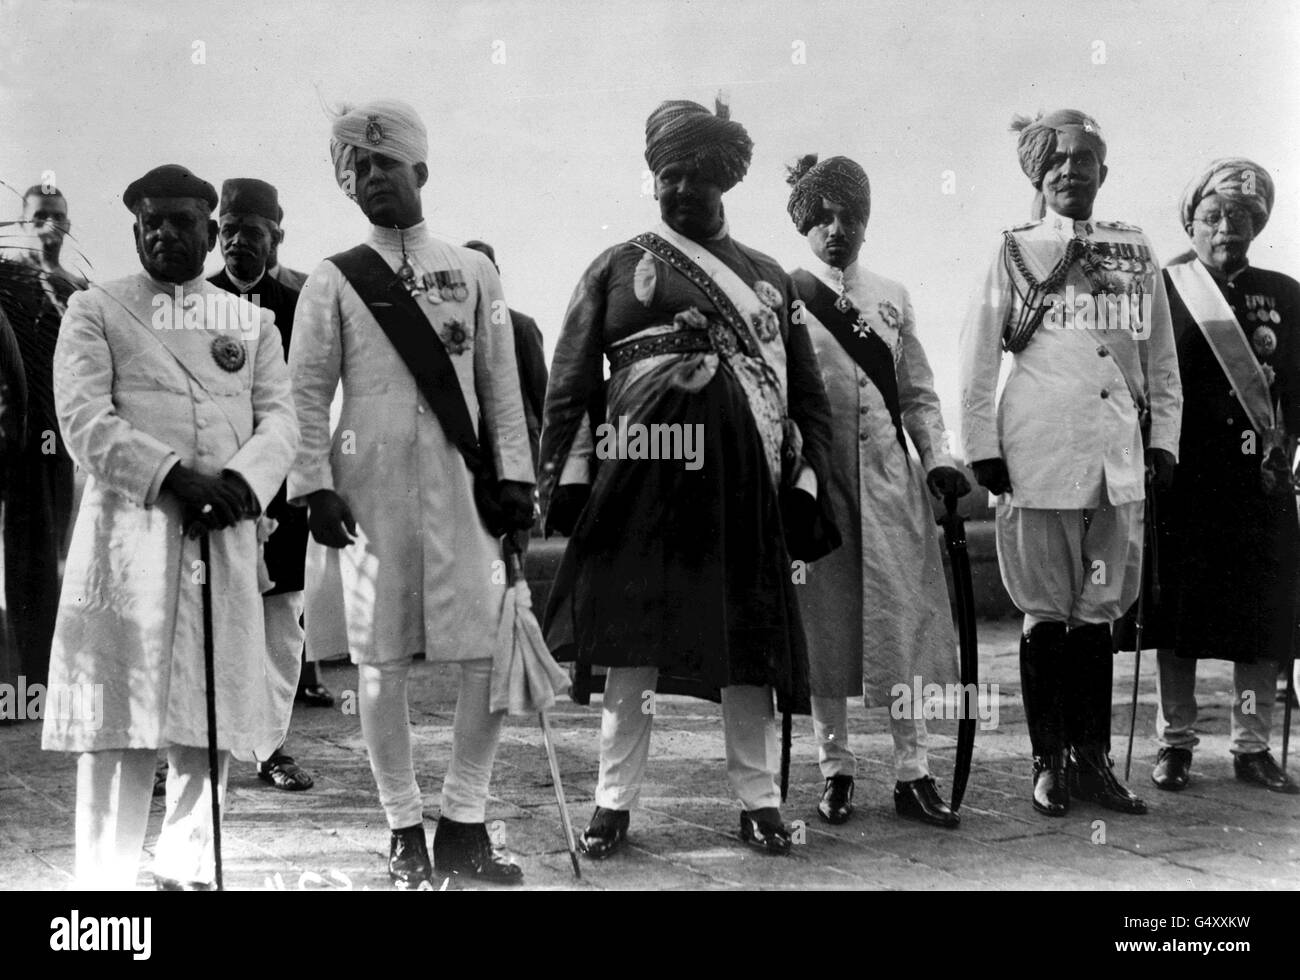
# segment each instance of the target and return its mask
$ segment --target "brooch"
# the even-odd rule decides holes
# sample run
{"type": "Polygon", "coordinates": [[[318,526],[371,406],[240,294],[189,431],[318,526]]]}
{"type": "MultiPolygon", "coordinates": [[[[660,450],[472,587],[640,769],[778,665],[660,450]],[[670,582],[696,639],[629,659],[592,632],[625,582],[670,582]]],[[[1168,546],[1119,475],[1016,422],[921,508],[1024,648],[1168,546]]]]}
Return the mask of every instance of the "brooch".
{"type": "Polygon", "coordinates": [[[445,336],[444,343],[449,353],[453,355],[458,355],[465,352],[470,347],[468,334],[462,320],[453,318],[444,323],[445,336]]]}
{"type": "Polygon", "coordinates": [[[779,332],[779,320],[777,314],[769,307],[764,307],[752,315],[751,320],[760,341],[767,343],[775,339],[779,332]]]}
{"type": "Polygon", "coordinates": [[[364,134],[366,141],[373,145],[377,145],[383,142],[384,138],[384,133],[379,121],[379,117],[371,114],[368,118],[364,134]]]}
{"type": "Polygon", "coordinates": [[[878,307],[878,312],[883,322],[890,328],[894,330],[900,330],[902,318],[901,314],[897,307],[889,300],[882,300],[878,307]]]}
{"type": "Polygon", "coordinates": [[[1254,331],[1251,340],[1253,349],[1258,357],[1263,358],[1271,356],[1277,348],[1277,339],[1276,334],[1270,327],[1262,326],[1254,331]]]}
{"type": "Polygon", "coordinates": [[[246,353],[243,345],[232,338],[227,336],[217,336],[213,341],[210,348],[212,356],[217,365],[227,372],[234,373],[239,371],[246,362],[246,353]]]}
{"type": "Polygon", "coordinates": [[[755,282],[753,289],[762,303],[769,308],[773,309],[782,304],[783,297],[779,290],[769,283],[763,280],[755,282]]]}

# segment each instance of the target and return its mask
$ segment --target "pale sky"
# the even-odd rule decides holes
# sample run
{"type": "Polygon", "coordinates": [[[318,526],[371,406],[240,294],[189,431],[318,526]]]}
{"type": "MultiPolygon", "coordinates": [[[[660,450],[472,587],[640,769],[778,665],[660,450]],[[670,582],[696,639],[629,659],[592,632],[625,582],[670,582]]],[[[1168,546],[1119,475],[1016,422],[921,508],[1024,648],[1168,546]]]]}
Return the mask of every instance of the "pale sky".
{"type": "MultiPolygon", "coordinates": [[[[756,144],[751,170],[724,199],[733,236],[793,267],[813,261],[785,212],[784,166],[804,152],[851,155],[871,176],[873,203],[863,262],[909,287],[950,427],[956,429],[956,341],[970,294],[997,247],[999,229],[1027,220],[1033,191],[1016,162],[1011,115],[1072,106],[1095,116],[1108,142],[1110,174],[1093,215],[1141,225],[1164,260],[1186,248],[1176,209],[1183,186],[1211,159],[1247,155],[1270,171],[1279,187],[1273,218],[1251,251],[1253,262],[1300,277],[1300,141],[1296,133],[1300,7],[1278,0],[1123,2],[717,2],[312,2],[242,3],[46,2],[0,0],[0,180],[21,190],[52,170],[69,203],[75,234],[99,281],[138,270],[121,193],[131,180],[161,163],[181,163],[217,186],[228,176],[256,176],[276,184],[286,213],[282,261],[305,271],[366,235],[366,220],[334,183],[318,89],[331,101],[398,96],[417,107],[429,128],[431,178],[423,199],[431,229],[454,242],[483,237],[496,246],[508,302],[539,320],[550,356],[570,294],[584,268],[602,249],[650,227],[659,217],[644,177],[645,116],[664,99],[689,98],[710,106],[721,88],[756,144]]],[[[18,196],[0,187],[0,220],[19,217],[18,196]]]]}

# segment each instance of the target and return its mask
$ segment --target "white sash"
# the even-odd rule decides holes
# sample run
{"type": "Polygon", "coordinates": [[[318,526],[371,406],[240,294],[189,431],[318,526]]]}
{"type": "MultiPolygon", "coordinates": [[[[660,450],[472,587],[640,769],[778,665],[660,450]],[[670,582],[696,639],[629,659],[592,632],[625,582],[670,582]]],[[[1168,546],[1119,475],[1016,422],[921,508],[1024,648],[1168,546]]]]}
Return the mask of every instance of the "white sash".
{"type": "Polygon", "coordinates": [[[1198,259],[1166,267],[1167,271],[1187,309],[1199,327],[1256,431],[1263,434],[1275,428],[1278,422],[1267,379],[1234,313],[1206,268],[1198,259]]]}

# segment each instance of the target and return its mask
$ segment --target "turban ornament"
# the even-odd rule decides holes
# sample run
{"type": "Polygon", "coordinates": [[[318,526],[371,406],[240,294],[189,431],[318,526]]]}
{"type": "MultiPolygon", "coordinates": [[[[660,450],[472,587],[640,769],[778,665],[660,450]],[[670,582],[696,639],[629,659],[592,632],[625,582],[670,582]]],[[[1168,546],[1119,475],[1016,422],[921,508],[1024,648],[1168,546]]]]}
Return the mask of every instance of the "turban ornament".
{"type": "Polygon", "coordinates": [[[647,119],[645,159],[651,171],[656,174],[671,163],[692,162],[704,178],[728,191],[746,175],[751,158],[753,144],[744,127],[730,119],[729,108],[719,99],[716,104],[716,114],[695,102],[682,100],[666,101],[653,111],[647,119]]]}
{"type": "Polygon", "coordinates": [[[1239,202],[1250,210],[1253,220],[1253,233],[1257,235],[1264,227],[1270,217],[1275,195],[1273,180],[1266,170],[1249,159],[1237,157],[1216,160],[1188,185],[1180,201],[1180,215],[1183,226],[1189,233],[1193,215],[1202,199],[1214,194],[1229,200],[1239,202]]]}
{"type": "Polygon", "coordinates": [[[787,181],[793,188],[786,208],[800,233],[805,235],[815,222],[823,197],[845,208],[865,224],[870,214],[870,185],[867,175],[860,165],[846,157],[837,156],[818,162],[818,154],[807,154],[788,170],[787,181]]]}
{"type": "Polygon", "coordinates": [[[338,184],[350,195],[354,197],[356,180],[355,157],[357,149],[362,148],[411,164],[426,162],[428,154],[427,130],[414,109],[404,101],[382,99],[355,106],[344,105],[329,111],[333,117],[330,147],[338,184]]]}
{"type": "Polygon", "coordinates": [[[1011,126],[1012,131],[1019,132],[1017,151],[1022,170],[1030,180],[1036,190],[1031,216],[1036,220],[1045,214],[1045,204],[1041,190],[1041,184],[1048,168],[1048,163],[1055,152],[1059,135],[1069,132],[1081,137],[1090,144],[1100,162],[1104,164],[1107,148],[1098,125],[1093,118],[1077,110],[1063,109],[1031,119],[1025,116],[1014,116],[1011,126]]]}

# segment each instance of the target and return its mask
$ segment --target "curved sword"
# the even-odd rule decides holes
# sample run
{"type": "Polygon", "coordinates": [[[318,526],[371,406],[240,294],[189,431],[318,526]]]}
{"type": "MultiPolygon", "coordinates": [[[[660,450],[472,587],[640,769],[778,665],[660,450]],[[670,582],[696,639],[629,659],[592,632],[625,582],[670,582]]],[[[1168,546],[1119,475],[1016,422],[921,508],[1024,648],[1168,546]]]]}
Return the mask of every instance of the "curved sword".
{"type": "Polygon", "coordinates": [[[970,773],[978,712],[978,648],[973,590],[964,519],[958,514],[956,494],[947,494],[944,498],[946,513],[936,522],[943,527],[951,566],[960,648],[961,712],[958,723],[958,734],[950,808],[956,814],[964,796],[970,773]]]}

